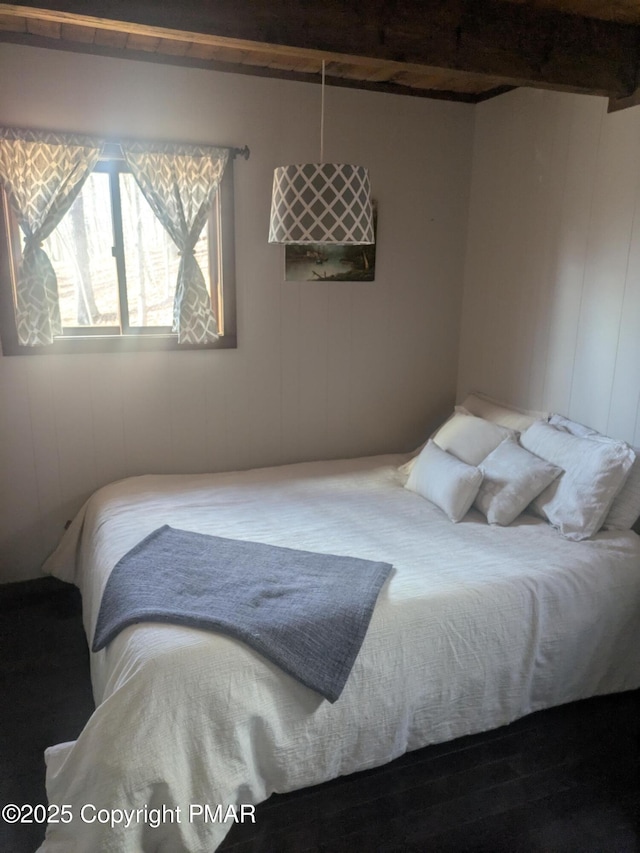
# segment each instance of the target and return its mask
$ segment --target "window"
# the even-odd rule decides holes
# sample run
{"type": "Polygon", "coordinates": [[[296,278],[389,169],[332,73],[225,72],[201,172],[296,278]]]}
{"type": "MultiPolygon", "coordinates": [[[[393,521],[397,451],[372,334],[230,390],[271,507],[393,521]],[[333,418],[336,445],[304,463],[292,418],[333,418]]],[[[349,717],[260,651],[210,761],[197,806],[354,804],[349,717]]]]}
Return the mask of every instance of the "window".
{"type": "Polygon", "coordinates": [[[4,355],[154,349],[227,348],[236,346],[235,323],[233,212],[233,159],[229,161],[213,201],[211,213],[193,252],[205,278],[220,337],[216,342],[200,345],[178,344],[177,335],[172,332],[174,298],[180,255],[175,245],[140,190],[124,160],[118,154],[119,146],[108,145],[74,202],[51,235],[42,245],[56,273],[63,335],[54,337],[53,345],[30,347],[19,344],[15,324],[15,281],[23,243],[22,234],[4,192],[0,204],[0,330],[4,355]]]}

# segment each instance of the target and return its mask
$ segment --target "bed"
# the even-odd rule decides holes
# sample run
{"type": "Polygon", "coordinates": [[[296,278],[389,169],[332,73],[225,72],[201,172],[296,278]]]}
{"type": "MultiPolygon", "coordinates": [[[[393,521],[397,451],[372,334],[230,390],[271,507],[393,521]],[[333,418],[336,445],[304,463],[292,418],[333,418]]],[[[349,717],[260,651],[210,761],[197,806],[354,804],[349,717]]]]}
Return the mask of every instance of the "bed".
{"type": "Polygon", "coordinates": [[[116,562],[144,537],[166,523],[176,529],[387,562],[395,569],[381,591],[364,641],[341,697],[333,705],[240,642],[220,634],[174,625],[142,623],[125,628],[105,649],[90,656],[96,710],[75,742],[53,746],[46,753],[46,785],[50,806],[71,806],[72,821],[49,823],[42,853],[141,853],[212,853],[233,825],[226,807],[256,804],[271,796],[388,762],[409,750],[501,726],[533,711],[596,695],[640,687],[640,537],[628,530],[604,530],[583,541],[569,541],[543,519],[524,512],[508,526],[492,525],[474,508],[456,525],[435,505],[407,487],[406,456],[391,455],[208,475],[137,476],[105,487],[89,498],[45,567],[48,572],[81,588],[86,636],[93,636],[104,586],[116,562]],[[210,805],[209,820],[188,817],[190,805],[210,805]],[[140,809],[126,827],[118,810],[140,809]],[[166,818],[156,827],[152,809],[164,809],[166,818]]]}

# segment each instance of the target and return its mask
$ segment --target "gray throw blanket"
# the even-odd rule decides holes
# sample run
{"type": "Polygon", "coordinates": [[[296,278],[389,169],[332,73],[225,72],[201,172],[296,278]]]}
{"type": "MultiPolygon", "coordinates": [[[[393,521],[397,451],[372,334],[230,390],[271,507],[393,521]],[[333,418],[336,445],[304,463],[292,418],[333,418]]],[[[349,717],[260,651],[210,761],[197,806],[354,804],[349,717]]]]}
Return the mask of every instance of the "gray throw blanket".
{"type": "Polygon", "coordinates": [[[117,563],[105,585],[92,646],[94,652],[104,648],[123,628],[139,622],[165,622],[218,631],[245,642],[290,675],[334,703],[339,698],[364,639],[380,589],[393,569],[390,564],[343,556],[302,551],[255,542],[236,540],[175,529],[165,525],[142,540],[117,563]]]}

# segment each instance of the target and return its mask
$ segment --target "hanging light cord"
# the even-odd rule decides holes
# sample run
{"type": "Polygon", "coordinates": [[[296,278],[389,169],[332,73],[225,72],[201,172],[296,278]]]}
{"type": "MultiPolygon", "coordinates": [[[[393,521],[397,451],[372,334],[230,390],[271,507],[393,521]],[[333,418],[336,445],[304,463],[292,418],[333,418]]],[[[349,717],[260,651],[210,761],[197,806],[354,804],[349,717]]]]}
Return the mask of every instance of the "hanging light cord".
{"type": "Polygon", "coordinates": [[[324,163],[324,121],[325,99],[325,60],[322,60],[322,72],[321,95],[321,116],[320,139],[320,163],[324,163]]]}

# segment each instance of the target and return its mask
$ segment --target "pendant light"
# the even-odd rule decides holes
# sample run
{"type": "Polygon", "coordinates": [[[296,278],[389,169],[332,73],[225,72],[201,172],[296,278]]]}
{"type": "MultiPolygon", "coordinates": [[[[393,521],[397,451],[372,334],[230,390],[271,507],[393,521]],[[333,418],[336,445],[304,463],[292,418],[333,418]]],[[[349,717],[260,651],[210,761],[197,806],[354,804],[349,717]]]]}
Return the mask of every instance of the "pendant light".
{"type": "Polygon", "coordinates": [[[374,244],[373,218],[369,174],[367,168],[350,164],[324,163],[324,121],[325,63],[323,59],[322,68],[321,129],[320,134],[320,162],[283,166],[275,169],[274,173],[269,238],[269,243],[290,244],[374,244]]]}

